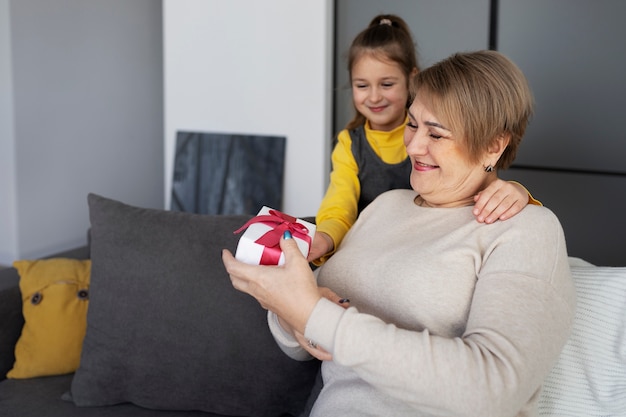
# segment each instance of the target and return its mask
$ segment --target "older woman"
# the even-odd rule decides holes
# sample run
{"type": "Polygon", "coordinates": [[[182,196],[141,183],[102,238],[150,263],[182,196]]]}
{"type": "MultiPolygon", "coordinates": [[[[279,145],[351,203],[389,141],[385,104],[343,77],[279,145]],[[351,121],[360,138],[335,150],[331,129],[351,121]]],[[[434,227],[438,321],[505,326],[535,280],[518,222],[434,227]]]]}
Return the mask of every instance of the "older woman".
{"type": "Polygon", "coordinates": [[[412,163],[411,190],[392,190],[378,197],[361,215],[333,257],[318,272],[317,281],[291,239],[280,241],[287,260],[283,267],[250,266],[237,262],[227,250],[222,256],[235,288],[254,296],[269,312],[270,328],[283,351],[300,361],[312,355],[325,360],[322,365],[324,385],[313,409],[313,416],[534,416],[541,383],[558,356],[568,336],[576,301],[569,271],[563,231],[556,216],[545,207],[529,206],[507,222],[478,223],[472,214],[473,196],[496,180],[496,168],[505,168],[512,162],[532,111],[532,97],[523,74],[511,61],[494,50],[457,54],[421,72],[416,78],[404,141],[412,163]],[[350,297],[349,306],[338,302],[341,297],[350,297]]]}

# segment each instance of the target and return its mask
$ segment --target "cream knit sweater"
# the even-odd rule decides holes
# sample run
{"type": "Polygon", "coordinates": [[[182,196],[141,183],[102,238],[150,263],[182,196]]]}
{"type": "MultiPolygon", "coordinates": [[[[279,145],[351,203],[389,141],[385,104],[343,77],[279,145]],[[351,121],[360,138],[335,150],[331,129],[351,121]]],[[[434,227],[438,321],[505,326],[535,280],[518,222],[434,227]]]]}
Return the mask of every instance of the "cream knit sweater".
{"type": "MultiPolygon", "coordinates": [[[[343,297],[349,298],[351,307],[347,310],[325,299],[320,300],[308,321],[305,335],[333,354],[333,361],[323,362],[324,387],[313,409],[312,416],[474,416],[478,417],[535,416],[537,399],[542,381],[557,358],[568,336],[575,308],[575,294],[570,275],[563,231],[558,220],[548,208],[530,205],[512,219],[488,225],[476,222],[471,207],[451,208],[418,207],[412,202],[416,194],[411,190],[394,190],[383,194],[364,210],[336,253],[318,272],[319,285],[329,287],[343,297]]],[[[271,329],[283,351],[297,359],[303,359],[302,351],[273,322],[271,329]]]]}

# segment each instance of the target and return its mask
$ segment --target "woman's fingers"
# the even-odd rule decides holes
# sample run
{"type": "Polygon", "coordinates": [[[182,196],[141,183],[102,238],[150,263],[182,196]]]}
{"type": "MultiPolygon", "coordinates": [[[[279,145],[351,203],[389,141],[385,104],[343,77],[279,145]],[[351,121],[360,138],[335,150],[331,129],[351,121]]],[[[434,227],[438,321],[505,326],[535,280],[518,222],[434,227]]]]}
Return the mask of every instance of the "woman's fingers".
{"type": "Polygon", "coordinates": [[[281,238],[280,245],[285,257],[285,264],[281,266],[248,265],[235,259],[230,251],[226,250],[221,251],[223,262],[235,289],[247,293],[256,299],[263,308],[270,310],[287,320],[289,324],[296,329],[304,329],[309,316],[320,297],[317,288],[317,284],[310,267],[294,240],[288,237],[287,239],[281,238]]]}

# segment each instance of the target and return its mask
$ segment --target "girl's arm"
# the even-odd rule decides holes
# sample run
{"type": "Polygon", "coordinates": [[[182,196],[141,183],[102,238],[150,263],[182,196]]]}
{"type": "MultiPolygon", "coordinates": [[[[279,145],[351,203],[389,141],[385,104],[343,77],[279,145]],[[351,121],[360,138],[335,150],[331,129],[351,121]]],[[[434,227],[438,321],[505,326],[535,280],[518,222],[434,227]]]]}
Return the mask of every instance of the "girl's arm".
{"type": "Polygon", "coordinates": [[[360,184],[358,178],[358,167],[351,151],[351,139],[347,130],[343,130],[338,136],[338,140],[331,155],[332,169],[330,176],[330,183],[316,216],[316,232],[308,259],[319,265],[327,259],[326,255],[332,254],[356,219],[358,214],[358,201],[360,194],[360,184]]]}

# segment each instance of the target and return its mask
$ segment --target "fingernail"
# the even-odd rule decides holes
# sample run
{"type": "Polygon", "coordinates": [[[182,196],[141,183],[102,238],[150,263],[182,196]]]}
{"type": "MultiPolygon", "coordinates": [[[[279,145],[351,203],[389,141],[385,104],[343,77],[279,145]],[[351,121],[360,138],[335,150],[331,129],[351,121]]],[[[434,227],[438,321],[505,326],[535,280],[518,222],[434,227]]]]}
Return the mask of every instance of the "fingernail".
{"type": "Polygon", "coordinates": [[[347,298],[343,298],[339,300],[340,305],[341,304],[345,303],[349,303],[351,301],[347,298]]]}
{"type": "Polygon", "coordinates": [[[288,230],[287,229],[284,233],[283,237],[285,240],[293,238],[292,237],[292,235],[290,231],[288,230]]]}

